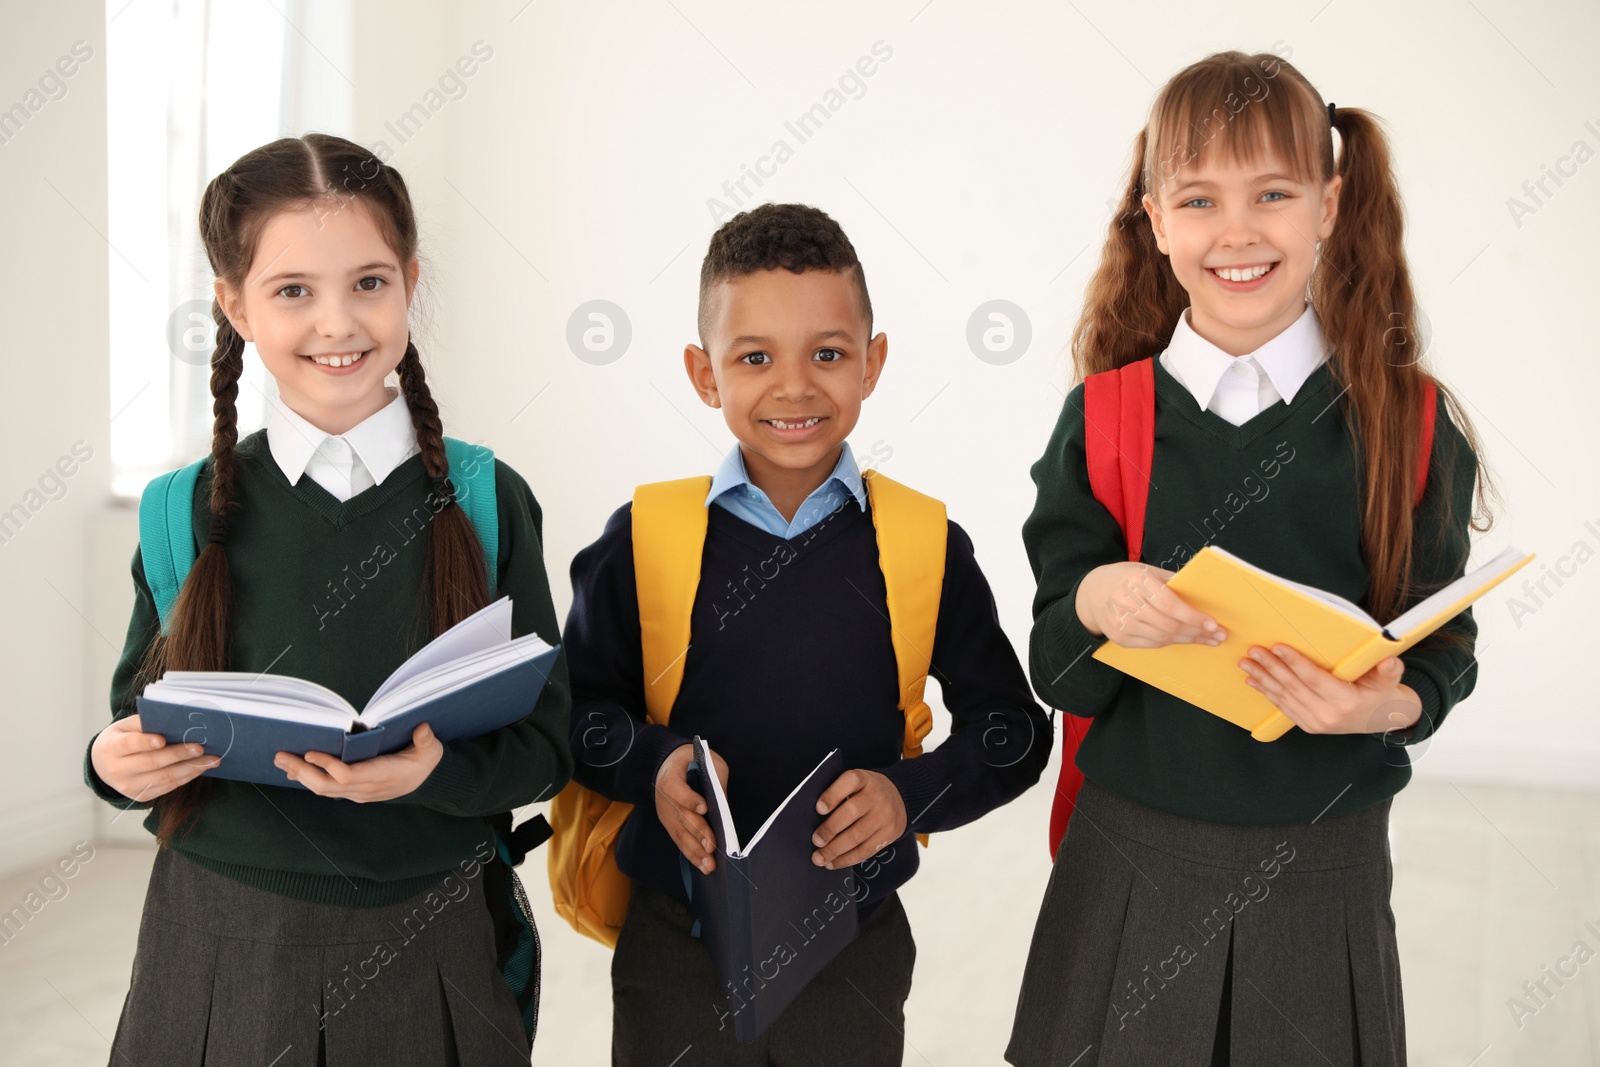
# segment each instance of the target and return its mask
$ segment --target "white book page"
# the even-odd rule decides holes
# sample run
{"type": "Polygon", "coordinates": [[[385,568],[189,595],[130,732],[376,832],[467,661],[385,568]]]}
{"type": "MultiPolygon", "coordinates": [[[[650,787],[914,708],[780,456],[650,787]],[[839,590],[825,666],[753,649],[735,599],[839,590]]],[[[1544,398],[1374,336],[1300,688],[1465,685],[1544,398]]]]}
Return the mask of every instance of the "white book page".
{"type": "Polygon", "coordinates": [[[420,675],[451,661],[486,650],[510,640],[512,620],[512,603],[509,597],[503,597],[459,622],[435,638],[393,672],[366,703],[369,709],[388,693],[420,675]]]}
{"type": "MultiPolygon", "coordinates": [[[[726,851],[730,858],[743,858],[745,852],[741,849],[738,835],[733,823],[730,807],[720,779],[709,761],[701,769],[702,775],[708,779],[716,801],[715,808],[721,822],[722,833],[721,837],[726,851]]],[[[712,751],[709,744],[701,739],[708,757],[712,751]]]]}
{"type": "Polygon", "coordinates": [[[1388,636],[1396,640],[1403,640],[1415,628],[1477,589],[1486,585],[1521,563],[1527,555],[1513,546],[1508,546],[1488,562],[1464,575],[1409,609],[1390,623],[1385,629],[1388,636]]]}
{"type": "Polygon", "coordinates": [[[168,671],[143,694],[155,698],[154,687],[169,685],[204,694],[208,700],[233,695],[249,700],[299,706],[308,705],[339,712],[348,719],[356,715],[355,709],[337,693],[315,682],[284,675],[231,672],[168,671]]]}
{"type": "Polygon", "coordinates": [[[374,698],[357,718],[370,726],[375,726],[418,705],[457,690],[520,661],[530,659],[552,647],[534,633],[504,644],[470,654],[460,659],[443,663],[374,698]]]}
{"type": "Polygon", "coordinates": [[[1344,598],[1321,589],[1284,578],[1251,563],[1213,544],[1211,550],[1249,570],[1301,592],[1375,629],[1381,629],[1380,624],[1358,605],[1344,598]]]}
{"type": "Polygon", "coordinates": [[[268,697],[253,698],[242,693],[188,688],[161,680],[152,684],[141,694],[147,699],[194,707],[199,710],[219,711],[232,715],[246,715],[279,721],[293,722],[348,731],[356,721],[349,711],[322,707],[280,703],[268,697]]]}

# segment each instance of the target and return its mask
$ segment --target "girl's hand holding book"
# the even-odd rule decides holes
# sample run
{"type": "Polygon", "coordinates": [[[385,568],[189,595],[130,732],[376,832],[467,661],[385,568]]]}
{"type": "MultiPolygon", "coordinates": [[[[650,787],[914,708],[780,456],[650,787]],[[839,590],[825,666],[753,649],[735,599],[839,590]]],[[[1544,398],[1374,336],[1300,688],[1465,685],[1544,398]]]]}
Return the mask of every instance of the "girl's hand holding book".
{"type": "Polygon", "coordinates": [[[143,732],[139,715],[133,714],[115,721],[97,736],[91,748],[91,762],[100,779],[128,798],[141,802],[153,800],[192,780],[220,762],[219,757],[205,755],[200,744],[169,744],[163,735],[143,732]]]}
{"type": "Polygon", "coordinates": [[[415,791],[429,777],[444,755],[443,745],[424,723],[413,731],[411,745],[399,751],[348,764],[329,754],[318,752],[307,753],[304,758],[282,751],[275,758],[275,765],[313,792],[323,796],[345,798],[361,804],[395,799],[415,791]]]}
{"type": "Polygon", "coordinates": [[[1264,694],[1281,712],[1307,733],[1379,733],[1410,728],[1419,720],[1423,705],[1414,690],[1400,683],[1404,668],[1399,657],[1389,656],[1359,678],[1347,683],[1326,671],[1289,646],[1279,644],[1270,650],[1253,645],[1249,659],[1239,661],[1247,676],[1247,684],[1264,694]]]}
{"type": "Polygon", "coordinates": [[[1221,644],[1227,634],[1213,618],[1191,607],[1165,586],[1175,572],[1132,561],[1094,567],[1079,583],[1075,606],[1080,620],[1090,633],[1129,648],[1154,648],[1180,643],[1221,644]]]}

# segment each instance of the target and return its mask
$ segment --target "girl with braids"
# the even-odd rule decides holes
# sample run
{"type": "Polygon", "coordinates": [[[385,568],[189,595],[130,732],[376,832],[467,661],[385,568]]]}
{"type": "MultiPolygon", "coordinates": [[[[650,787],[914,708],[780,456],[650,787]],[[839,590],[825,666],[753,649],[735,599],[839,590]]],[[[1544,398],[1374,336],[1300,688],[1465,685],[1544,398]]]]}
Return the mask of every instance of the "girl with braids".
{"type": "Polygon", "coordinates": [[[419,271],[417,222],[401,175],[352,142],[315,134],[276,141],[246,154],[210,183],[201,201],[200,230],[216,278],[213,449],[195,487],[193,524],[198,554],[163,633],[139,552],[132,565],[137,600],[111,693],[115,721],[91,743],[86,774],[97,794],[121,808],[151,808],[146,824],[162,843],[151,875],[130,988],[114,1043],[113,1062],[149,1064],[527,1064],[529,1044],[513,994],[497,969],[497,936],[483,879],[499,876],[491,818],[556,793],[570,776],[568,683],[560,661],[525,720],[476,739],[442,743],[423,725],[405,750],[348,765],[324,753],[278,753],[276,764],[304,789],[198,777],[218,760],[141,730],[133,697],[166,669],[288,673],[327,685],[359,708],[393,669],[426,641],[501,594],[513,597],[515,632],[559,637],[542,558],[540,509],[525,481],[497,460],[498,590],[489,590],[484,550],[453,490],[439,416],[407,325],[419,271]],[[238,440],[235,407],[245,342],[252,342],[279,389],[267,429],[238,440]],[[384,384],[397,371],[398,393],[384,384]]]}
{"type": "Polygon", "coordinates": [[[1224,640],[1222,628],[1164,586],[1176,568],[1210,542],[1270,571],[1344,596],[1385,620],[1465,571],[1471,528],[1488,528],[1475,436],[1459,405],[1420,359],[1416,309],[1402,244],[1402,212],[1384,135],[1369,112],[1326,104],[1300,72],[1274,55],[1226,52],[1197,61],[1162,88],[1135,146],[1129,180],[1072,342],[1078,376],[1119,373],[1125,414],[1132,381],[1154,382],[1153,449],[1148,482],[1141,547],[1091,487],[1086,435],[1104,432],[1079,383],[1068,397],[1044,456],[1032,469],[1039,495],[1022,534],[1038,583],[1030,645],[1031,680],[1045,703],[1090,721],[1075,762],[1086,778],[1057,856],[1031,945],[1007,1058],[1018,1065],[1269,1063],[1398,1064],[1406,1060],[1386,826],[1391,798],[1410,778],[1407,747],[1425,741],[1476,682],[1471,613],[1353,682],[1340,681],[1290,646],[1253,647],[1239,665],[1245,679],[1299,726],[1271,744],[1088,656],[1103,639],[1134,648],[1224,640]]]}

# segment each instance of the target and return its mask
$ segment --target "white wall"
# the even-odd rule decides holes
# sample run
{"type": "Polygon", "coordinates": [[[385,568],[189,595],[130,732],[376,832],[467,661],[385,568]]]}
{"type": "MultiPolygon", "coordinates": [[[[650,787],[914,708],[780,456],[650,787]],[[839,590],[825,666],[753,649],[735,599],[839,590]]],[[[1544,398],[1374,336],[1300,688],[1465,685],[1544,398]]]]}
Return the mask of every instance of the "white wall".
{"type": "Polygon", "coordinates": [[[92,833],[91,799],[81,783],[85,709],[93,699],[87,680],[92,665],[116,657],[122,631],[91,627],[90,518],[104,505],[110,480],[107,299],[108,269],[128,269],[106,245],[106,162],[104,8],[98,4],[7,5],[0,17],[0,109],[21,103],[28,117],[0,115],[0,200],[7,253],[0,261],[4,314],[4,450],[0,454],[0,511],[11,511],[21,523],[0,528],[0,584],[6,609],[0,617],[6,679],[4,769],[0,776],[0,873],[52,860],[92,833]],[[64,57],[72,75],[63,78],[54,65],[64,57]]]}

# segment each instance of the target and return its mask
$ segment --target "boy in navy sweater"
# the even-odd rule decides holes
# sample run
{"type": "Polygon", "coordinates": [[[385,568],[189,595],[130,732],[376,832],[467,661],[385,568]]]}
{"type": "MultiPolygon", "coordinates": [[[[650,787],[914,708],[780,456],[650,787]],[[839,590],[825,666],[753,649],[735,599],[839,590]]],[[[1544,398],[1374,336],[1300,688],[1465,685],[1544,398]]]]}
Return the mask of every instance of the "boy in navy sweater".
{"type": "Polygon", "coordinates": [[[875,533],[863,479],[846,439],[885,367],[887,337],[873,334],[871,307],[857,254],[837,223],[814,207],[769,204],[734,217],[714,235],[701,272],[699,344],[684,350],[687,374],[704,403],[721,410],[738,443],[712,479],[707,530],[683,679],[668,727],[647,724],[630,509],[624,505],[572,564],[573,605],[564,634],[574,699],[572,737],[579,783],[635,807],[617,842],[617,863],[634,888],[614,959],[614,1064],[900,1063],[915,945],[896,891],[919,865],[914,835],[958,827],[1011,800],[1036,781],[1050,753],[1051,723],[1034,701],[965,532],[951,522],[931,666],[953,720],[948,740],[916,758],[901,759],[904,721],[875,533]],[[747,839],[830,750],[841,749],[847,769],[825,792],[813,863],[854,867],[864,885],[860,936],[825,968],[755,1045],[738,1045],[708,954],[693,936],[681,857],[708,872],[716,863],[704,803],[686,778],[696,733],[713,742],[741,839],[747,839]]]}

